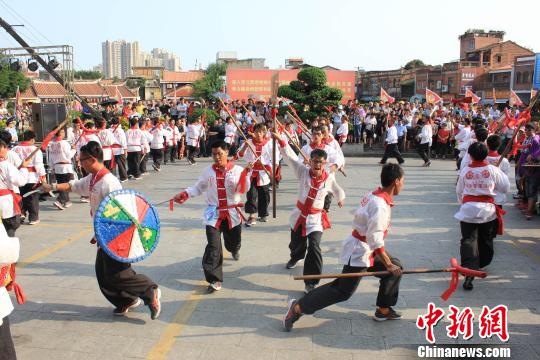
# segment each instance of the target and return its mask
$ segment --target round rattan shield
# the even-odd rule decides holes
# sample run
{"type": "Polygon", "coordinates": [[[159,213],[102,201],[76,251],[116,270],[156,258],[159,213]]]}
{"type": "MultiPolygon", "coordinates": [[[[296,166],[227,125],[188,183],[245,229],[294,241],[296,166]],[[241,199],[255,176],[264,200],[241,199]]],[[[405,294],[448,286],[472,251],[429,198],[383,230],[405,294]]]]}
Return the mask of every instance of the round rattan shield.
{"type": "Polygon", "coordinates": [[[153,252],[158,244],[160,231],[160,223],[157,210],[146,198],[142,193],[129,189],[123,189],[112,192],[102,200],[95,215],[94,222],[95,237],[99,245],[109,256],[118,261],[128,263],[133,263],[143,260],[153,252]]]}

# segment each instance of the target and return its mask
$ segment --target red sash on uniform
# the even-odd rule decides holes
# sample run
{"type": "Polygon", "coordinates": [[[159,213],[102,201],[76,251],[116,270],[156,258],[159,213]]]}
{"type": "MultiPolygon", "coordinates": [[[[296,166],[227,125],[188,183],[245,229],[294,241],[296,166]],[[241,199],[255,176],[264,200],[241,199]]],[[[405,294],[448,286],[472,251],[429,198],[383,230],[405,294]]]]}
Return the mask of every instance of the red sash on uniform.
{"type": "MultiPolygon", "coordinates": [[[[297,207],[301,212],[295,225],[293,229],[295,232],[299,226],[303,224],[302,231],[302,236],[306,236],[306,224],[307,216],[316,214],[321,213],[321,218],[323,230],[331,227],[326,211],[322,209],[313,208],[313,203],[317,195],[320,188],[328,178],[328,175],[324,170],[321,177],[317,178],[311,177],[310,189],[304,203],[297,201],[297,207]]],[[[310,173],[311,176],[311,170],[310,173]]]]}
{"type": "Polygon", "coordinates": [[[21,196],[10,189],[0,189],[0,196],[2,196],[11,195],[13,203],[13,209],[14,215],[21,215],[22,211],[21,213],[20,203],[22,199],[22,197],[21,196]]]}
{"type": "MultiPolygon", "coordinates": [[[[226,173],[233,168],[234,164],[232,162],[228,162],[225,169],[221,169],[214,164],[212,167],[215,172],[216,176],[216,184],[218,200],[218,204],[217,209],[219,215],[214,228],[219,229],[220,225],[223,220],[228,220],[229,231],[232,228],[232,223],[228,209],[235,208],[243,221],[247,220],[240,209],[245,205],[243,203],[233,204],[228,204],[226,190],[225,185],[225,181],[226,173]]],[[[242,182],[242,176],[240,180],[242,182]]]]}
{"type": "Polygon", "coordinates": [[[26,301],[26,297],[21,287],[15,282],[16,276],[15,268],[15,264],[12,264],[0,267],[0,288],[5,286],[8,291],[14,290],[18,304],[22,304],[26,301]]]}
{"type": "MultiPolygon", "coordinates": [[[[257,185],[259,184],[260,178],[260,171],[264,171],[266,169],[270,174],[272,171],[272,169],[270,165],[263,165],[261,161],[259,160],[254,163],[251,178],[256,178],[257,180],[257,185]]],[[[255,153],[256,158],[260,158],[262,153],[262,148],[269,142],[269,138],[263,141],[264,142],[257,143],[253,140],[252,142],[255,147],[255,153]]]]}
{"type": "Polygon", "coordinates": [[[462,203],[474,202],[489,203],[495,205],[496,214],[498,221],[498,228],[497,235],[502,235],[504,231],[503,216],[507,213],[502,208],[494,204],[494,197],[487,195],[465,195],[463,198],[462,203]]]}

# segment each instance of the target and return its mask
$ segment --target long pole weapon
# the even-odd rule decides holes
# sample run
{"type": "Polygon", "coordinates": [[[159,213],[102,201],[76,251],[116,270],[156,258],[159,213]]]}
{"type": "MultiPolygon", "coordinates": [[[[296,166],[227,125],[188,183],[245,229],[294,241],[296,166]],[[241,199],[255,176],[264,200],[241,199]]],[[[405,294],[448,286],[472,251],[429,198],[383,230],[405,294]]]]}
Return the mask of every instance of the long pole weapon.
{"type": "MultiPolygon", "coordinates": [[[[466,268],[459,265],[457,259],[453,258],[450,261],[451,266],[449,268],[439,269],[417,269],[403,270],[402,274],[440,273],[451,272],[452,276],[450,286],[441,296],[442,299],[446,301],[457,288],[459,281],[459,274],[466,276],[484,278],[488,275],[486,272],[466,268]]],[[[313,275],[295,276],[293,280],[309,280],[333,278],[348,278],[374,276],[382,276],[391,275],[391,271],[377,271],[375,272],[365,272],[351,273],[331,274],[313,275]]]]}
{"type": "MultiPolygon", "coordinates": [[[[247,137],[245,135],[242,130],[238,125],[235,120],[235,119],[232,115],[229,110],[225,105],[223,101],[220,97],[218,97],[219,101],[220,101],[222,106],[229,116],[233,119],[233,123],[236,127],[239,133],[243,138],[246,144],[256,158],[257,158],[257,154],[256,151],[248,141],[247,137]]],[[[268,174],[267,175],[271,176],[267,169],[263,167],[264,171],[268,174]]]]}

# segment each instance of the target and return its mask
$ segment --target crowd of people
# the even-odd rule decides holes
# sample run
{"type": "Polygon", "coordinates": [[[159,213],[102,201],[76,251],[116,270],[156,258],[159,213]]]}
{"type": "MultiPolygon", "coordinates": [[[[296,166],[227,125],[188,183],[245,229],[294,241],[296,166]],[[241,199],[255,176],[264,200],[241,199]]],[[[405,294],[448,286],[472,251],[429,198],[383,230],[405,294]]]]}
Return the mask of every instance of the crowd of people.
{"type": "MultiPolygon", "coordinates": [[[[344,241],[341,256],[344,263],[343,273],[388,270],[381,278],[374,320],[398,320],[402,315],[392,308],[397,304],[402,266],[400,260],[385,252],[384,243],[389,229],[392,200],[403,188],[402,150],[416,148],[427,168],[431,163],[431,155],[455,158],[458,171],[457,194],[461,207],[456,217],[460,222],[462,236],[460,249],[462,265],[477,270],[489,264],[494,256],[493,239],[502,232],[502,217],[509,187],[510,159],[517,159],[516,184],[519,192],[515,195],[528,220],[534,217],[540,181],[540,140],[538,121],[531,120],[529,110],[500,110],[493,107],[466,106],[462,104],[438,105],[417,102],[377,103],[358,104],[352,101],[308,122],[303,122],[285,102],[231,101],[220,107],[221,101],[205,105],[180,99],[105,106],[102,113],[86,112],[70,126],[59,131],[42,152],[33,130],[25,130],[20,140],[17,133],[8,129],[0,133],[0,207],[7,236],[13,239],[20,225],[27,219],[29,225],[39,225],[40,198],[56,191],[52,204],[62,212],[73,206],[69,192],[79,193],[81,202],[89,202],[93,218],[101,200],[128,180],[136,181],[150,173],[148,163],[157,175],[165,165],[184,160],[191,165],[197,165],[197,157],[212,155],[213,163],[203,169],[198,181],[171,199],[170,209],[204,193],[207,205],[203,217],[208,241],[201,261],[209,292],[220,291],[223,281],[223,254],[221,238],[234,259],[239,261],[243,226],[250,227],[268,222],[271,186],[279,187],[281,162],[286,162],[299,183],[296,205],[290,216],[290,257],[284,266],[291,270],[304,260],[303,275],[316,277],[322,273],[323,261],[320,245],[324,231],[330,227],[329,212],[334,197],[339,207],[344,206],[345,192],[338,183],[338,172],[346,173],[346,161],[341,148],[347,143],[365,143],[370,148],[378,141],[385,145],[380,187],[365,196],[354,213],[352,234],[344,241]],[[214,123],[208,121],[201,107],[218,113],[214,123]],[[385,162],[393,155],[399,164],[385,162]],[[283,116],[287,107],[293,112],[283,116]]],[[[129,264],[118,262],[99,249],[96,261],[96,275],[101,292],[114,306],[114,315],[124,315],[144,300],[154,320],[161,310],[161,290],[151,279],[134,271],[129,264]]],[[[289,332],[300,317],[349,298],[357,288],[360,277],[334,280],[319,288],[317,278],[305,279],[305,297],[290,301],[283,325],[289,332]]],[[[5,299],[0,298],[0,316],[10,312],[5,299]]],[[[463,285],[466,290],[473,290],[473,277],[468,277],[463,285]]],[[[14,249],[1,262],[15,263],[14,249]]]]}

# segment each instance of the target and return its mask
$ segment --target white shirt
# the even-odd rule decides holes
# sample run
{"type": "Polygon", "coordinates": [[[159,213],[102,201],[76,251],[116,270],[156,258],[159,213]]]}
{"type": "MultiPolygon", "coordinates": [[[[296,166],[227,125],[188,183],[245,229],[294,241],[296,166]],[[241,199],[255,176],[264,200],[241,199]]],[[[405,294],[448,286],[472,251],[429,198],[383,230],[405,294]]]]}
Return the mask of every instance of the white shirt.
{"type": "Polygon", "coordinates": [[[254,163],[259,155],[255,156],[249,148],[250,147],[257,152],[260,153],[260,164],[257,162],[251,174],[251,178],[257,177],[257,186],[263,186],[270,183],[270,178],[266,171],[261,168],[261,164],[267,169],[268,173],[272,173],[272,141],[268,139],[258,144],[254,144],[253,139],[249,139],[243,149],[238,155],[247,163],[254,163]]]}
{"type": "Polygon", "coordinates": [[[116,139],[111,130],[109,129],[103,129],[99,131],[98,136],[99,139],[102,147],[103,153],[103,160],[106,161],[110,161],[112,158],[112,145],[116,143],[116,139]]]}
{"type": "MultiPolygon", "coordinates": [[[[90,216],[93,218],[102,200],[111,192],[122,188],[120,181],[112,174],[108,172],[100,180],[93,183],[94,174],[90,174],[79,180],[71,180],[69,183],[72,191],[82,196],[90,197],[90,216]]],[[[99,171],[109,171],[104,167],[99,171]]]]}
{"type": "Polygon", "coordinates": [[[312,144],[307,144],[302,147],[301,151],[310,159],[311,152],[316,148],[324,150],[327,154],[327,171],[332,165],[336,165],[339,168],[343,166],[344,164],[340,156],[335,152],[334,148],[327,144],[321,143],[321,145],[316,147],[312,144]]]}
{"type": "Polygon", "coordinates": [[[340,259],[342,264],[359,267],[369,267],[373,265],[373,257],[384,249],[385,238],[390,226],[392,199],[385,193],[381,193],[379,190],[365,195],[360,202],[359,207],[355,210],[352,224],[352,228],[361,236],[365,237],[365,241],[360,240],[351,234],[343,241],[340,259]]]}
{"type": "Polygon", "coordinates": [[[113,147],[112,151],[115,156],[124,154],[127,149],[127,140],[125,131],[120,127],[122,126],[117,126],[112,132],[115,139],[114,147],[113,147]]]}
{"type": "MultiPolygon", "coordinates": [[[[323,184],[317,190],[311,209],[321,209],[321,211],[316,213],[307,215],[305,225],[305,234],[307,235],[313,232],[318,231],[322,232],[324,230],[322,221],[324,201],[327,194],[331,193],[340,201],[345,200],[345,192],[338,184],[333,173],[328,173],[327,177],[323,184]]],[[[283,157],[287,163],[293,170],[298,180],[299,188],[297,202],[305,204],[312,186],[312,177],[310,173],[310,168],[303,163],[294,152],[288,144],[281,151],[283,157]]],[[[291,229],[295,228],[298,221],[303,212],[295,205],[289,218],[291,229]]]]}
{"type": "MultiPolygon", "coordinates": [[[[8,236],[4,227],[0,222],[0,267],[16,263],[19,259],[20,247],[19,239],[16,237],[8,237],[8,236]]],[[[14,309],[9,295],[5,287],[0,287],[0,326],[3,322],[3,319],[9,315],[14,309]]]]}
{"type": "Polygon", "coordinates": [[[145,145],[147,145],[147,138],[143,130],[139,128],[129,128],[126,133],[126,144],[128,152],[138,152],[143,151],[145,145]]]}
{"type": "Polygon", "coordinates": [[[225,132],[225,137],[224,141],[228,143],[229,144],[233,144],[237,133],[237,129],[235,125],[233,124],[225,124],[224,128],[225,132]]]}
{"type": "Polygon", "coordinates": [[[397,130],[395,126],[389,126],[387,130],[386,136],[386,140],[385,140],[387,144],[397,144],[398,142],[398,137],[397,130]]]}
{"type": "MultiPolygon", "coordinates": [[[[206,202],[208,206],[203,216],[203,224],[210,226],[215,227],[220,213],[225,213],[229,221],[229,229],[242,223],[242,217],[240,216],[241,206],[233,207],[236,204],[241,205],[242,197],[243,194],[237,191],[237,186],[241,179],[241,174],[244,169],[240,166],[229,163],[228,170],[224,172],[224,179],[223,172],[217,173],[213,165],[211,165],[205,168],[202,174],[194,185],[187,188],[186,191],[190,197],[194,197],[206,192],[206,202]],[[218,187],[223,180],[226,193],[226,199],[219,199],[218,194],[218,187]]],[[[250,177],[248,172],[245,178],[245,188],[248,192],[250,185],[250,177]]]]}
{"type": "Polygon", "coordinates": [[[345,158],[341,147],[338,142],[333,136],[329,134],[327,139],[323,140],[323,141],[336,152],[337,162],[339,168],[343,167],[345,164],[345,158]]]}
{"type": "Polygon", "coordinates": [[[189,146],[199,147],[199,138],[202,136],[203,132],[203,128],[202,124],[190,124],[187,126],[186,137],[186,144],[189,146]]]}
{"type": "Polygon", "coordinates": [[[150,148],[153,149],[160,149],[164,148],[164,143],[165,139],[164,138],[166,135],[165,131],[160,127],[162,126],[157,126],[155,127],[149,131],[152,136],[152,139],[150,143],[150,148]]]}
{"type": "Polygon", "coordinates": [[[507,176],[498,168],[492,165],[478,167],[470,165],[461,170],[456,188],[458,202],[462,204],[459,210],[454,217],[460,221],[471,223],[484,223],[492,221],[496,218],[496,212],[494,204],[482,202],[471,202],[463,203],[463,199],[465,195],[482,196],[489,196],[495,199],[498,193],[506,195],[510,188],[510,184],[507,176]]]}
{"type": "Polygon", "coordinates": [[[67,140],[62,140],[58,141],[50,141],[47,151],[48,149],[49,162],[53,169],[54,173],[59,174],[64,174],[73,173],[72,157],[76,155],[76,150],[71,148],[71,146],[67,140]]]}
{"type": "MultiPolygon", "coordinates": [[[[7,160],[0,161],[0,189],[7,189],[17,193],[18,188],[24,186],[27,182],[28,176],[28,172],[25,167],[20,170],[7,160]]],[[[1,218],[6,219],[15,216],[14,209],[13,196],[9,194],[0,196],[0,206],[1,218]]]]}
{"type": "Polygon", "coordinates": [[[342,123],[336,131],[336,134],[339,138],[341,142],[346,142],[349,130],[349,128],[348,123],[342,123]]]}
{"type": "MultiPolygon", "coordinates": [[[[33,169],[28,169],[28,183],[34,184],[40,182],[40,177],[46,175],[46,173],[43,162],[43,154],[41,150],[38,150],[33,157],[30,162],[28,166],[33,169]]],[[[24,143],[20,143],[20,145],[14,147],[12,150],[22,159],[26,159],[37,147],[33,145],[21,145],[24,143]]]]}
{"type": "Polygon", "coordinates": [[[458,126],[459,132],[455,135],[455,139],[458,143],[458,149],[464,151],[462,150],[466,150],[469,146],[469,142],[471,133],[471,129],[470,126],[466,126],[459,124],[458,126]]]}
{"type": "Polygon", "coordinates": [[[431,146],[433,134],[433,130],[431,124],[424,124],[421,131],[420,136],[420,143],[422,144],[429,143],[431,146]]]}

